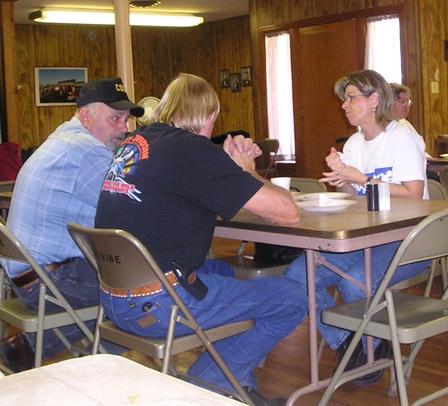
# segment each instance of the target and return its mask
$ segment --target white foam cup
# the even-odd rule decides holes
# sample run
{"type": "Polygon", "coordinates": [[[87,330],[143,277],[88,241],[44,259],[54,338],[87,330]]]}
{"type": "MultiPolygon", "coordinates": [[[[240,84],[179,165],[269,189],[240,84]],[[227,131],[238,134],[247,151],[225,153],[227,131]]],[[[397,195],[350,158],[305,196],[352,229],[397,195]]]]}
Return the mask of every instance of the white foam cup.
{"type": "Polygon", "coordinates": [[[270,179],[270,181],[274,184],[285,189],[289,191],[290,187],[291,178],[289,177],[275,177],[270,179]]]}

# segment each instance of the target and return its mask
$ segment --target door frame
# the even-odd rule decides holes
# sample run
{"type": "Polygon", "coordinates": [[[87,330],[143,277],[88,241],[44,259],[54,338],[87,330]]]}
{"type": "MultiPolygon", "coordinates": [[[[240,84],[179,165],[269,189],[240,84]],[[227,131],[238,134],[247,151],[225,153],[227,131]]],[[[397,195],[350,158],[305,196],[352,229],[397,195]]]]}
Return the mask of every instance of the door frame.
{"type": "MultiPolygon", "coordinates": [[[[352,19],[359,20],[365,19],[369,17],[392,14],[398,14],[400,21],[400,36],[402,75],[404,84],[408,82],[408,55],[405,4],[394,5],[354,11],[319,17],[315,17],[291,22],[284,24],[272,25],[267,27],[263,27],[258,30],[258,67],[257,72],[259,88],[256,96],[258,102],[259,120],[256,133],[256,139],[261,139],[267,137],[268,131],[267,95],[266,80],[266,65],[265,36],[273,33],[287,32],[290,34],[291,54],[291,65],[293,85],[293,108],[295,112],[300,112],[300,106],[299,102],[300,88],[296,78],[300,76],[295,71],[299,65],[298,60],[299,56],[295,48],[298,42],[298,33],[300,28],[323,25],[352,19]]],[[[301,123],[300,114],[294,114],[294,126],[296,146],[300,137],[301,123]]],[[[364,49],[358,49],[358,53],[357,57],[362,62],[364,57],[363,53],[364,49]]],[[[360,31],[357,35],[363,35],[360,31]]],[[[361,30],[360,23],[358,29],[361,30]]]]}

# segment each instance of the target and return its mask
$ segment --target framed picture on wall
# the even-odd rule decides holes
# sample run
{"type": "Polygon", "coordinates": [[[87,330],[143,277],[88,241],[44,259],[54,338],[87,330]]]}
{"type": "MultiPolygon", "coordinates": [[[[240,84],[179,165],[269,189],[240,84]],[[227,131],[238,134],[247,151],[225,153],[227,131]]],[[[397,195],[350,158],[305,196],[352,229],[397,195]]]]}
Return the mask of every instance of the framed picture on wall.
{"type": "Polygon", "coordinates": [[[246,67],[241,67],[240,70],[242,86],[250,86],[252,85],[251,74],[251,70],[250,66],[244,66],[246,67]]]}
{"type": "Polygon", "coordinates": [[[35,94],[36,106],[52,106],[75,105],[79,90],[83,84],[87,82],[87,68],[79,67],[34,67],[35,77],[35,94]]]}
{"type": "Polygon", "coordinates": [[[234,92],[240,92],[241,90],[241,80],[240,73],[231,73],[230,76],[230,83],[231,91],[234,92]]]}
{"type": "Polygon", "coordinates": [[[230,88],[230,71],[227,69],[221,69],[220,72],[220,87],[223,88],[230,88]]]}

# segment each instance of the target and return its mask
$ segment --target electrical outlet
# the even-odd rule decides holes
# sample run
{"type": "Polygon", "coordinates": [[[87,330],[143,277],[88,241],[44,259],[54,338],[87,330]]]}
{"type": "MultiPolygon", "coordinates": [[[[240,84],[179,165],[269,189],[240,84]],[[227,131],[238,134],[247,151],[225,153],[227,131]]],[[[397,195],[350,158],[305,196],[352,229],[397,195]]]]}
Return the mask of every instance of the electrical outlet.
{"type": "Polygon", "coordinates": [[[435,82],[431,82],[431,93],[439,93],[439,82],[433,81],[435,82]]]}

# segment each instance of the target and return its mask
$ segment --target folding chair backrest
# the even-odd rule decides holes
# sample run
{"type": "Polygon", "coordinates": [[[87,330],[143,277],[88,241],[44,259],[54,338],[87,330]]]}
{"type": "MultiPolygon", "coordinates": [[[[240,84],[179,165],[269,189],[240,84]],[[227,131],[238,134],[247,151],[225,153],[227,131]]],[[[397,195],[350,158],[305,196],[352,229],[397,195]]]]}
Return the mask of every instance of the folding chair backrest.
{"type": "Polygon", "coordinates": [[[444,187],[443,188],[442,184],[433,179],[429,179],[428,178],[427,183],[429,198],[432,200],[447,200],[448,198],[448,194],[444,187]]]}
{"type": "Polygon", "coordinates": [[[267,138],[262,140],[256,142],[256,143],[262,151],[262,155],[256,158],[255,162],[257,171],[259,171],[265,177],[269,177],[271,170],[275,175],[276,171],[276,158],[279,147],[279,140],[271,138],[267,138]]]}
{"type": "Polygon", "coordinates": [[[99,279],[103,285],[110,288],[131,289],[143,286],[158,280],[157,275],[153,272],[158,272],[163,273],[152,256],[138,239],[125,231],[114,229],[97,229],[84,227],[73,223],[68,224],[68,230],[74,240],[93,267],[97,270],[99,279]]]}
{"type": "Polygon", "coordinates": [[[10,230],[6,226],[3,221],[0,221],[0,256],[4,258],[9,259],[20,262],[29,263],[33,267],[39,267],[32,257],[28,252],[16,238],[10,230]]]}
{"type": "Polygon", "coordinates": [[[390,264],[386,273],[371,303],[378,304],[395,271],[398,266],[420,261],[444,257],[448,255],[448,209],[445,209],[429,216],[423,220],[415,227],[401,244],[390,264]]]}
{"type": "Polygon", "coordinates": [[[441,171],[440,174],[440,182],[441,184],[444,188],[447,193],[448,193],[448,167],[445,166],[441,171]]]}
{"type": "Polygon", "coordinates": [[[314,178],[310,178],[292,177],[291,180],[290,189],[300,192],[306,193],[325,192],[328,190],[325,184],[314,178]]]}

